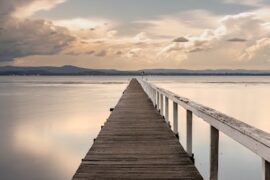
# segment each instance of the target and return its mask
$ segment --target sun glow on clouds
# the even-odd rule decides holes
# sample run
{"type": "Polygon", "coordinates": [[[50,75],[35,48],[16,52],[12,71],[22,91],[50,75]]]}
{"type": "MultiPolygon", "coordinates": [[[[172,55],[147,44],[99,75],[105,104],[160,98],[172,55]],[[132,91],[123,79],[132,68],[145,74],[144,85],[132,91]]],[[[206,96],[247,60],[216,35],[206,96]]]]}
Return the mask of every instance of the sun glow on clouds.
{"type": "Polygon", "coordinates": [[[93,18],[89,19],[85,18],[75,18],[73,19],[56,20],[52,22],[54,25],[63,27],[67,28],[70,32],[72,34],[84,40],[87,40],[95,38],[100,38],[105,36],[109,36],[111,37],[115,35],[115,31],[110,31],[115,25],[116,23],[110,20],[101,19],[93,18]]]}
{"type": "Polygon", "coordinates": [[[57,20],[53,21],[55,25],[62,26],[67,28],[71,30],[78,30],[82,29],[95,30],[95,28],[97,28],[103,26],[111,26],[109,22],[105,20],[94,19],[76,18],[74,19],[57,20]]]}

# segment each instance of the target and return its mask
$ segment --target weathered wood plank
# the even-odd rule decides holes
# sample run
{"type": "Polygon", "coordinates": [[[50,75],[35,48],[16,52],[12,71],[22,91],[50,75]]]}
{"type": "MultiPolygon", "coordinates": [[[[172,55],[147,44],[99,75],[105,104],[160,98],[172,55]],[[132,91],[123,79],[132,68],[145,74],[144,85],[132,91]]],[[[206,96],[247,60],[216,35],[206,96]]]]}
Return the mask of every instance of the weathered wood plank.
{"type": "MultiPolygon", "coordinates": [[[[203,179],[195,167],[187,154],[172,131],[168,126],[164,119],[154,107],[153,104],[143,90],[137,80],[133,79],[127,88],[104,125],[87,154],[83,159],[82,162],[73,178],[74,180],[91,179],[203,179]]],[[[157,98],[157,104],[160,103],[159,106],[164,116],[163,102],[163,98],[157,98]]],[[[165,116],[168,111],[165,106],[165,116]]],[[[165,105],[168,103],[165,98],[165,105]]]]}

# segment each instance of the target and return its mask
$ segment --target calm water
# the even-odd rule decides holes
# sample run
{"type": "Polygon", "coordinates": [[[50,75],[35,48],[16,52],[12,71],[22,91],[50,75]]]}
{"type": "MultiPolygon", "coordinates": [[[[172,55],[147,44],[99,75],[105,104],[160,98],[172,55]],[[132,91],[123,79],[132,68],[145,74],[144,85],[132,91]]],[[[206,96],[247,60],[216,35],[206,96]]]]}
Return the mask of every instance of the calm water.
{"type": "MultiPolygon", "coordinates": [[[[81,160],[89,149],[101,126],[109,115],[109,108],[115,105],[131,77],[0,77],[0,179],[36,179],[57,180],[71,179],[81,160]]],[[[182,96],[190,98],[198,102],[214,108],[270,133],[270,115],[269,111],[270,93],[270,77],[150,77],[149,80],[182,96]]],[[[248,150],[221,133],[220,152],[220,179],[234,180],[232,179],[255,180],[261,178],[261,159],[248,150]]],[[[209,125],[202,120],[194,117],[194,141],[193,145],[196,165],[204,177],[208,179],[209,139],[209,125]]],[[[180,120],[179,126],[181,143],[185,146],[185,111],[179,108],[180,120]]]]}

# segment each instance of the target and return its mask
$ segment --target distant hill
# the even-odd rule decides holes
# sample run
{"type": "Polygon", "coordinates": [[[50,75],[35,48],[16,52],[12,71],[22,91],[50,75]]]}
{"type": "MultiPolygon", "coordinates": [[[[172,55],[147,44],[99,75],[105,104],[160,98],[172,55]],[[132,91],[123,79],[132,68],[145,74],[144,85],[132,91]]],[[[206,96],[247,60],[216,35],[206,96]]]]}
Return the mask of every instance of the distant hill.
{"type": "Polygon", "coordinates": [[[57,67],[46,66],[38,67],[29,67],[7,66],[0,66],[0,75],[133,75],[133,76],[142,74],[147,75],[270,75],[270,70],[228,70],[224,69],[212,70],[197,70],[175,69],[148,69],[133,71],[123,71],[111,69],[92,69],[82,68],[74,66],[66,65],[67,66],[57,67]]]}

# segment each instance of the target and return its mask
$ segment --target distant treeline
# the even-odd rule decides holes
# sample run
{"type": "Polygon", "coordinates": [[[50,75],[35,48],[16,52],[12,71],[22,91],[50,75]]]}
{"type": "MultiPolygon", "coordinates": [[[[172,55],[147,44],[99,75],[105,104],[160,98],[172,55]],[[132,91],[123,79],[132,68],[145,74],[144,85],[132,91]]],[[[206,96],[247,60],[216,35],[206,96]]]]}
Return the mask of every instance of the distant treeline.
{"type": "Polygon", "coordinates": [[[264,75],[265,76],[270,76],[270,70],[241,70],[243,69],[233,70],[222,69],[214,70],[197,70],[175,69],[149,69],[133,71],[123,71],[111,69],[90,69],[73,66],[65,65],[67,66],[57,67],[44,66],[40,67],[28,67],[8,66],[4,66],[0,67],[0,75],[32,75],[55,76],[82,76],[86,75],[91,76],[139,76],[143,75],[178,76],[197,76],[195,75],[201,76],[203,75],[208,76],[212,75],[213,76],[246,76],[248,75],[253,76],[257,75],[258,76],[264,75]]]}

